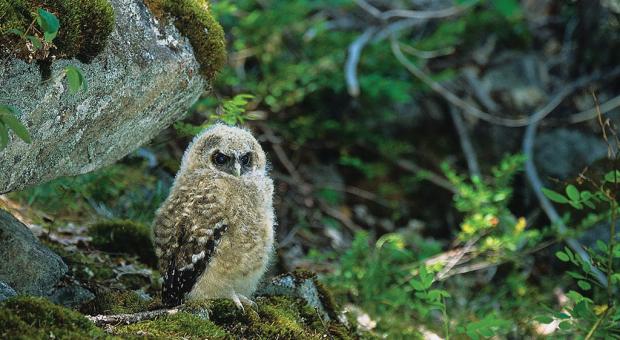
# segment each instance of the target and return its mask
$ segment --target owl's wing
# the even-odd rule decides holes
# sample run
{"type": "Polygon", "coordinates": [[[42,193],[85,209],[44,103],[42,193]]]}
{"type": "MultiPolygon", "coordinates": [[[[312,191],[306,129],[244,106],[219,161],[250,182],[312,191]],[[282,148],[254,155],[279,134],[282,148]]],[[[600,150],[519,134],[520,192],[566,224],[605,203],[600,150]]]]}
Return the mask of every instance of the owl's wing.
{"type": "Polygon", "coordinates": [[[186,230],[180,234],[178,244],[181,245],[177,256],[171,257],[168,267],[164,275],[163,291],[162,296],[164,304],[171,306],[175,306],[181,304],[186,294],[192,290],[198,279],[204,272],[228,226],[223,223],[218,223],[212,230],[211,236],[204,238],[190,236],[186,230]]]}
{"type": "Polygon", "coordinates": [[[204,272],[228,227],[226,220],[220,215],[221,209],[216,209],[217,203],[207,195],[203,196],[189,195],[179,195],[186,198],[173,199],[171,203],[163,207],[164,212],[159,214],[156,219],[156,243],[160,257],[160,267],[164,280],[162,294],[163,303],[169,306],[176,306],[182,303],[186,294],[191,291],[199,278],[204,272]],[[174,216],[178,218],[169,217],[174,216]]]}

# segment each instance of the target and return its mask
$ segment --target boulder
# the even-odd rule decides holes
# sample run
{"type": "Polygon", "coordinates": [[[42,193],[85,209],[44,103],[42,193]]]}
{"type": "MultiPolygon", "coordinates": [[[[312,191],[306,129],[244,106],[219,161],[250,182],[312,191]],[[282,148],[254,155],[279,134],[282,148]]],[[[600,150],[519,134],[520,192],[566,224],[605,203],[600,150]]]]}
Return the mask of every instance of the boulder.
{"type": "Polygon", "coordinates": [[[0,260],[0,280],[8,284],[19,294],[46,296],[50,295],[57,284],[69,269],[59,256],[40,243],[27,227],[5,211],[0,210],[0,260]]]}
{"type": "MultiPolygon", "coordinates": [[[[142,0],[109,0],[114,12],[114,28],[101,52],[89,59],[54,59],[44,73],[51,75],[48,79],[42,78],[41,63],[30,63],[15,57],[0,57],[0,104],[14,107],[21,113],[18,118],[30,133],[33,142],[28,145],[11,132],[8,147],[0,151],[0,193],[17,190],[62,176],[82,174],[112,163],[148,141],[184,114],[209,84],[208,76],[213,74],[223,59],[221,28],[213,21],[206,7],[190,9],[195,11],[204,10],[200,15],[187,15],[182,4],[188,3],[197,4],[202,2],[173,2],[178,13],[183,15],[182,20],[166,19],[174,13],[159,13],[156,18],[142,0]],[[64,71],[70,65],[80,69],[88,83],[88,90],[70,94],[64,71]],[[188,37],[180,33],[178,27],[186,33],[206,22],[213,22],[214,27],[204,27],[188,37]],[[214,63],[209,64],[209,49],[213,50],[214,63]],[[192,20],[201,20],[184,26],[178,25],[192,20]],[[192,46],[202,50],[198,57],[192,46]],[[216,38],[214,43],[204,37],[216,38]]],[[[59,13],[61,35],[63,28],[63,17],[59,13]]]]}

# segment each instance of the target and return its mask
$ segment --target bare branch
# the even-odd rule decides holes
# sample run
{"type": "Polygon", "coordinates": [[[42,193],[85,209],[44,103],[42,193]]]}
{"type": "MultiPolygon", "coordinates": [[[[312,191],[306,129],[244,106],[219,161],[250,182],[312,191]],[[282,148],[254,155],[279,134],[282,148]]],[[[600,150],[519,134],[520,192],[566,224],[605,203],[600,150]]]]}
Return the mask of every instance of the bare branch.
{"type": "MultiPolygon", "coordinates": [[[[523,152],[526,157],[525,168],[526,176],[542,208],[552,223],[557,229],[560,235],[563,236],[567,234],[567,228],[560,216],[550,201],[546,198],[542,192],[543,186],[534,163],[534,155],[533,148],[538,124],[540,120],[534,120],[526,129],[523,144],[523,152]]],[[[566,237],[565,241],[572,250],[586,263],[591,263],[590,257],[576,239],[566,237]]],[[[592,272],[597,281],[606,288],[608,283],[604,274],[597,268],[592,265],[592,272]]]]}
{"type": "Polygon", "coordinates": [[[465,156],[469,171],[471,176],[481,177],[480,169],[478,163],[476,154],[468,134],[467,129],[460,114],[454,106],[450,106],[449,111],[453,121],[456,129],[459,136],[461,147],[465,156]]]}
{"type": "Polygon", "coordinates": [[[345,73],[348,90],[348,92],[351,96],[355,97],[359,96],[360,92],[359,83],[357,77],[357,68],[363,48],[368,42],[376,31],[376,27],[369,27],[357,38],[349,45],[347,59],[345,65],[345,73]]]}
{"type": "Polygon", "coordinates": [[[381,19],[382,13],[381,11],[364,0],[355,0],[356,4],[365,11],[371,15],[376,18],[381,19]]]}
{"type": "Polygon", "coordinates": [[[479,1],[475,0],[460,6],[455,6],[443,9],[437,10],[428,10],[424,11],[418,10],[409,10],[399,9],[389,10],[381,13],[380,18],[386,20],[393,18],[406,18],[423,20],[443,18],[454,16],[461,13],[471,7],[475,5],[479,1]]]}
{"type": "Polygon", "coordinates": [[[140,312],[131,314],[101,315],[91,316],[85,316],[97,326],[112,325],[131,324],[146,320],[151,320],[162,316],[173,315],[179,312],[178,307],[173,309],[161,309],[157,310],[140,312]]]}
{"type": "Polygon", "coordinates": [[[415,163],[408,160],[401,159],[401,160],[396,161],[396,164],[403,169],[414,173],[423,175],[424,179],[455,194],[458,193],[457,189],[448,181],[439,175],[432,172],[419,166],[415,163]]]}
{"type": "MultiPolygon", "coordinates": [[[[568,123],[579,123],[587,121],[596,118],[598,115],[597,108],[593,106],[593,108],[574,114],[569,118],[568,123]]],[[[620,95],[611,99],[600,105],[600,110],[602,114],[604,114],[620,106],[620,95]]]]}
{"type": "Polygon", "coordinates": [[[399,45],[394,36],[391,36],[391,44],[393,53],[402,65],[411,73],[453,105],[462,109],[466,113],[493,124],[511,127],[522,127],[530,125],[543,119],[549,114],[569,95],[576,90],[583,87],[593,81],[603,78],[610,78],[620,75],[620,67],[617,67],[603,75],[597,73],[584,77],[580,78],[565,86],[553,95],[551,100],[545,105],[530,115],[522,118],[515,119],[499,117],[485,112],[465,101],[434,80],[405,57],[401,50],[399,45]]]}

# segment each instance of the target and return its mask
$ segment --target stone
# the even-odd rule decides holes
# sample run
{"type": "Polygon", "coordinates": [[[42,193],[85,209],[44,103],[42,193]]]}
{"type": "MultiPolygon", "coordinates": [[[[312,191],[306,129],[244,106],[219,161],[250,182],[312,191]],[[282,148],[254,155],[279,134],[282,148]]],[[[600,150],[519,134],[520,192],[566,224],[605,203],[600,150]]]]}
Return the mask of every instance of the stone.
{"type": "Polygon", "coordinates": [[[201,74],[201,69],[188,39],[179,33],[172,20],[160,21],[147,8],[142,0],[110,0],[115,16],[115,26],[104,49],[87,64],[74,59],[52,61],[50,79],[43,80],[37,64],[13,58],[0,59],[0,74],[1,104],[16,108],[22,114],[17,118],[29,129],[33,144],[26,144],[11,132],[8,147],[0,151],[0,193],[17,190],[62,176],[82,174],[113,163],[149,140],[182,116],[209,84],[201,74]],[[63,70],[70,65],[79,67],[88,82],[88,91],[70,94],[63,70]]]}
{"type": "Polygon", "coordinates": [[[559,128],[546,131],[541,131],[535,142],[534,153],[534,159],[543,179],[554,178],[562,180],[575,176],[587,166],[600,159],[606,157],[607,148],[604,142],[600,136],[589,134],[574,129],[559,128]]]}
{"type": "Polygon", "coordinates": [[[1,281],[0,282],[0,301],[6,300],[7,299],[13,296],[16,296],[17,294],[9,285],[1,281]]]}
{"type": "Polygon", "coordinates": [[[40,243],[28,228],[4,210],[0,210],[0,260],[0,280],[12,287],[16,293],[29,295],[46,296],[52,293],[55,287],[68,270],[66,265],[59,256],[40,243]]]}
{"type": "Polygon", "coordinates": [[[95,296],[92,292],[76,283],[55,289],[49,297],[52,302],[68,307],[73,308],[77,308],[86,303],[93,300],[95,296]]]}

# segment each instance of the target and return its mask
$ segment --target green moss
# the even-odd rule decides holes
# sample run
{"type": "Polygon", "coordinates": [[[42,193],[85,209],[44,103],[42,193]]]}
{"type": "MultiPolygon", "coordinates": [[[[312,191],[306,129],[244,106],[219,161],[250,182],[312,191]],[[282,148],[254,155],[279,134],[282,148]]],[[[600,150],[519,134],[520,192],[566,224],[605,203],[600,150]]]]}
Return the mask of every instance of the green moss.
{"type": "MultiPolygon", "coordinates": [[[[315,310],[300,299],[281,296],[272,296],[268,297],[260,297],[256,300],[257,304],[257,309],[247,307],[245,312],[241,311],[229,300],[214,300],[208,305],[210,320],[238,338],[264,338],[269,339],[273,338],[290,339],[319,339],[335,336],[331,332],[333,322],[323,322],[315,310]]],[[[342,334],[346,334],[346,328],[344,328],[342,334]]],[[[335,338],[347,338],[338,336],[335,338]]]]}
{"type": "MultiPolygon", "coordinates": [[[[114,11],[108,0],[49,0],[45,1],[35,0],[0,0],[0,30],[0,56],[10,54],[26,59],[34,56],[34,59],[54,57],[59,58],[77,58],[84,62],[88,62],[104,48],[108,38],[114,27],[114,11]],[[58,35],[54,41],[55,47],[51,48],[49,56],[44,54],[38,55],[33,55],[27,50],[25,41],[7,30],[18,29],[25,32],[33,21],[32,13],[39,8],[44,8],[58,17],[60,24],[58,35]]],[[[27,33],[41,37],[41,33],[31,29],[27,33]]]]}
{"type": "Polygon", "coordinates": [[[97,249],[108,252],[129,254],[138,256],[140,261],[152,267],[156,266],[157,260],[150,234],[151,234],[149,226],[128,220],[112,220],[102,222],[92,225],[89,229],[89,234],[92,238],[92,245],[97,249]]]}
{"type": "Polygon", "coordinates": [[[115,331],[116,334],[125,336],[132,335],[136,335],[159,338],[186,339],[234,339],[226,331],[212,322],[191,314],[185,312],[181,312],[176,314],[134,324],[130,325],[117,327],[115,331]]]}
{"type": "Polygon", "coordinates": [[[127,326],[122,326],[116,329],[117,335],[143,335],[157,337],[214,338],[289,339],[347,339],[351,338],[350,332],[343,326],[335,322],[326,322],[321,320],[317,312],[300,299],[281,296],[256,298],[257,308],[246,306],[245,311],[239,310],[231,300],[225,299],[210,300],[205,302],[188,302],[178,314],[127,326]]]}
{"type": "Polygon", "coordinates": [[[151,309],[153,301],[144,298],[134,291],[123,291],[101,290],[95,294],[96,298],[82,307],[81,311],[88,315],[107,314],[120,314],[135,313],[151,309]]]}
{"type": "Polygon", "coordinates": [[[56,338],[69,339],[102,338],[107,335],[98,328],[81,314],[71,310],[54,304],[43,298],[33,297],[18,296],[0,303],[0,338],[5,339],[43,339],[56,338]]]}
{"type": "Polygon", "coordinates": [[[100,282],[112,279],[116,276],[109,262],[103,260],[108,258],[104,256],[90,257],[78,250],[69,250],[57,243],[42,240],[44,244],[54,252],[60,256],[70,269],[73,276],[80,281],[84,282],[91,281],[100,282]]]}
{"type": "Polygon", "coordinates": [[[174,24],[181,33],[188,38],[194,50],[195,55],[201,66],[201,72],[211,83],[217,73],[224,65],[226,58],[226,50],[223,29],[210,13],[207,0],[145,0],[145,2],[156,16],[162,19],[165,13],[174,18],[174,24]]]}

